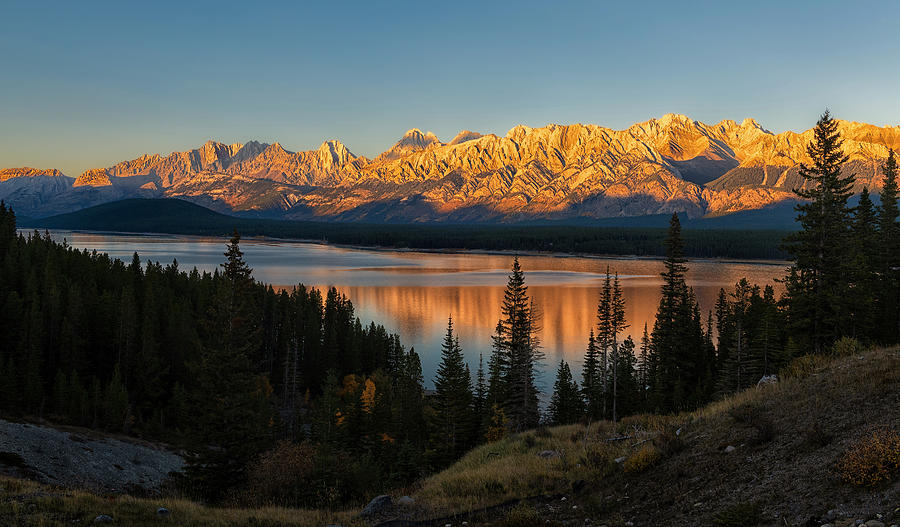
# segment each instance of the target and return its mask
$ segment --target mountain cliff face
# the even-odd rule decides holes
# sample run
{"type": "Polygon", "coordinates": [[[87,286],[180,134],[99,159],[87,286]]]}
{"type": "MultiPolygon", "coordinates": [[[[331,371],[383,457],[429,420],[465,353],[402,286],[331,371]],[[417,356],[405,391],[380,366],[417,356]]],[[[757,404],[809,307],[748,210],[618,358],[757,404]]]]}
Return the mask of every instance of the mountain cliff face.
{"type": "MultiPolygon", "coordinates": [[[[813,131],[774,134],[750,118],[738,123],[729,119],[710,126],[681,115],[669,114],[619,131],[594,125],[550,125],[539,128],[516,126],[503,137],[463,131],[446,144],[429,132],[411,129],[390,149],[371,160],[354,154],[338,141],[325,141],[317,150],[290,152],[277,143],[224,144],[211,141],[196,149],[164,155],[147,155],[103,169],[89,169],[63,190],[51,209],[82,207],[128,196],[180,196],[221,211],[248,212],[279,217],[383,221],[511,221],[520,219],[628,216],[680,212],[696,217],[758,208],[795,197],[792,190],[804,183],[798,172],[800,163],[810,162],[805,152],[813,131]]],[[[845,151],[851,158],[845,169],[857,175],[857,189],[880,187],[880,167],[890,148],[900,148],[900,127],[880,127],[862,123],[839,121],[845,151]]],[[[8,169],[0,171],[0,182],[40,177],[71,179],[54,170],[8,169]]],[[[31,196],[30,214],[49,213],[31,196]]],[[[18,198],[5,198],[15,206],[18,198]]]]}

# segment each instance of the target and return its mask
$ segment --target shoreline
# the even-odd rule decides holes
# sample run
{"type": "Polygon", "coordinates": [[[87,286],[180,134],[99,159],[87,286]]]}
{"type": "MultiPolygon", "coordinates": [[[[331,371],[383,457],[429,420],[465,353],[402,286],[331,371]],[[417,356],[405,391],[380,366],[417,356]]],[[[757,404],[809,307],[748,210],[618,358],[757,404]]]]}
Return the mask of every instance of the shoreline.
{"type": "MultiPolygon", "coordinates": [[[[513,256],[564,258],[574,258],[606,260],[662,261],[666,258],[662,256],[646,256],[618,254],[573,253],[567,252],[525,250],[521,251],[497,249],[478,249],[444,248],[437,249],[382,246],[372,246],[334,243],[316,239],[282,238],[267,236],[242,236],[241,240],[262,242],[307,244],[352,250],[389,253],[419,254],[476,255],[513,256]]],[[[175,237],[201,239],[218,239],[227,240],[230,235],[206,235],[153,232],[106,231],[74,229],[43,229],[50,232],[68,232],[82,234],[146,237],[175,237]]],[[[710,258],[694,257],[686,257],[689,262],[778,266],[789,266],[790,262],[785,260],[715,257],[710,258]]],[[[41,229],[18,228],[17,232],[30,233],[41,229]]]]}

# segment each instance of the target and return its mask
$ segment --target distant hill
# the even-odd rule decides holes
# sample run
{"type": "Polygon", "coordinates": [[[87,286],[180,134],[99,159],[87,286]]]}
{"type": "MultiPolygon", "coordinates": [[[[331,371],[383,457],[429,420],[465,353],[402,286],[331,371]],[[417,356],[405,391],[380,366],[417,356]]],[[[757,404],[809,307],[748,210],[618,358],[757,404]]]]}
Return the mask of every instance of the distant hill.
{"type": "Polygon", "coordinates": [[[94,206],[74,212],[38,219],[18,220],[20,226],[56,229],[73,229],[102,231],[180,233],[219,233],[230,224],[237,226],[239,218],[228,216],[180,199],[127,199],[94,206]]]}
{"type": "MultiPolygon", "coordinates": [[[[180,199],[127,199],[95,206],[72,213],[18,222],[20,227],[141,233],[145,232],[190,235],[228,235],[236,229],[244,236],[265,236],[275,238],[309,240],[357,246],[433,250],[528,251],[617,255],[661,256],[670,215],[657,215],[634,218],[587,219],[524,224],[387,224],[344,222],[293,221],[262,218],[228,216],[180,199]]],[[[759,258],[784,258],[778,247],[785,231],[781,229],[746,229],[747,225],[765,222],[751,214],[767,214],[755,211],[743,216],[694,220],[683,218],[687,225],[684,236],[687,255],[695,257],[759,258]]]]}

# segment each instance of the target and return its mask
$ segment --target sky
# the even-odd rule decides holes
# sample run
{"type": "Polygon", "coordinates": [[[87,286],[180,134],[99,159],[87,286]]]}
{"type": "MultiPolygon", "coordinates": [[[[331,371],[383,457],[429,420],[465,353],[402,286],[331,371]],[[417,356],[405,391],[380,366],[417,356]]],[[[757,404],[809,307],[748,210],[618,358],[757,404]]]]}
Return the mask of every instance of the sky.
{"type": "Polygon", "coordinates": [[[277,141],[290,151],[315,149],[326,139],[340,139],[353,153],[372,157],[391,146],[408,128],[431,130],[446,142],[463,129],[503,135],[515,125],[591,123],[618,129],[668,113],[681,113],[707,123],[752,117],[773,132],[808,129],[827,106],[837,118],[886,125],[900,124],[900,2],[763,1],[741,2],[569,2],[565,1],[339,2],[22,2],[3,0],[0,19],[0,167],[58,168],[73,178],[89,167],[104,167],[147,153],[167,153],[195,148],[210,139],[226,142],[277,141]]]}

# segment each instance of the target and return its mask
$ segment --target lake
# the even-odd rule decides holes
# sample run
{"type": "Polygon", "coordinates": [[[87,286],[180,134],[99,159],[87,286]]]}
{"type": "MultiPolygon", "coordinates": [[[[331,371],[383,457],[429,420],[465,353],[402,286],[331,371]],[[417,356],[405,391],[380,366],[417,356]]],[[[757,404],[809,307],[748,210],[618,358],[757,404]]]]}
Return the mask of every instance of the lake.
{"type": "MultiPolygon", "coordinates": [[[[241,246],[257,280],[286,288],[301,283],[322,288],[333,286],[350,298],[364,324],[372,320],[399,334],[405,347],[413,346],[421,356],[426,385],[432,388],[448,317],[452,316],[463,349],[474,375],[481,352],[486,364],[491,344],[490,337],[500,316],[500,307],[513,256],[505,254],[464,253],[433,253],[355,249],[316,244],[264,239],[243,239],[241,246]]],[[[541,337],[545,358],[539,383],[544,391],[552,391],[553,376],[561,358],[569,362],[578,380],[590,328],[596,323],[596,307],[606,267],[618,272],[627,304],[626,315],[630,333],[638,343],[645,323],[651,328],[659,299],[661,260],[622,257],[600,258],[557,255],[528,255],[519,257],[529,291],[543,315],[541,337]]],[[[107,234],[51,230],[51,236],[60,242],[64,237],[72,247],[94,249],[129,262],[136,251],[144,262],[151,260],[167,264],[176,258],[182,271],[195,267],[211,272],[222,260],[227,238],[157,235],[107,234]]],[[[761,286],[773,285],[780,294],[781,286],[773,280],[785,276],[786,262],[746,262],[691,260],[688,265],[687,283],[694,288],[704,314],[713,307],[720,288],[730,289],[742,276],[761,286]]]]}

